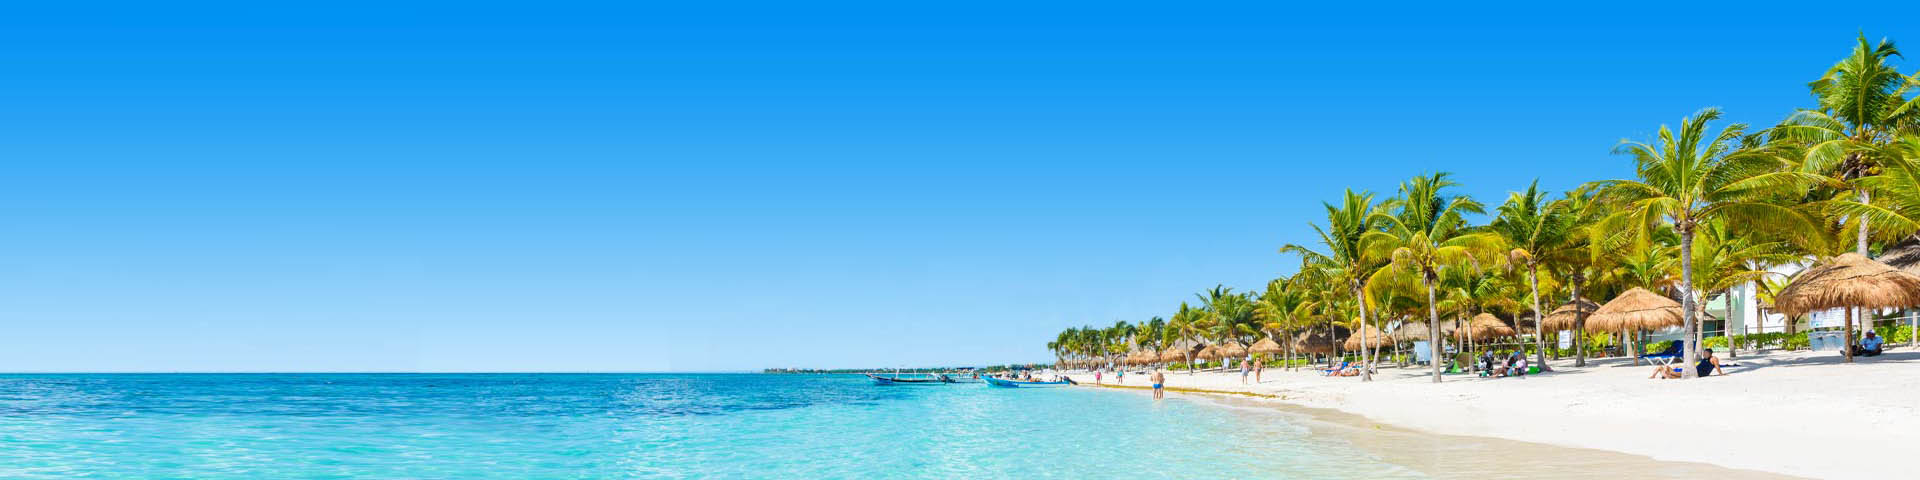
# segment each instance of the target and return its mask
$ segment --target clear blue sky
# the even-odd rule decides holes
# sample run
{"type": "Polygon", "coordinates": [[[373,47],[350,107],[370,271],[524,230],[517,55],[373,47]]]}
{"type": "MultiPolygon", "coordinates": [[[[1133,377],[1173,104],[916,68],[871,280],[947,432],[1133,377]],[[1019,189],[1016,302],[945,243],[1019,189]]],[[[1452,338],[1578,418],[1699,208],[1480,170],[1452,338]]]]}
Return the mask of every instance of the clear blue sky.
{"type": "Polygon", "coordinates": [[[1835,10],[1749,4],[1694,8],[1666,2],[1565,7],[1346,2],[1330,7],[1093,2],[380,2],[177,4],[41,2],[0,11],[0,292],[0,371],[648,371],[998,363],[1047,360],[1043,344],[1063,327],[1163,316],[1207,286],[1257,288],[1296,263],[1275,248],[1310,239],[1307,225],[1344,186],[1389,193],[1402,178],[1434,169],[1454,171],[1472,194],[1493,204],[1535,177],[1554,190],[1629,171],[1608,149],[1706,106],[1723,106],[1734,120],[1766,125],[1811,102],[1803,86],[1848,52],[1857,30],[1902,41],[1920,56],[1919,4],[1835,10]]]}

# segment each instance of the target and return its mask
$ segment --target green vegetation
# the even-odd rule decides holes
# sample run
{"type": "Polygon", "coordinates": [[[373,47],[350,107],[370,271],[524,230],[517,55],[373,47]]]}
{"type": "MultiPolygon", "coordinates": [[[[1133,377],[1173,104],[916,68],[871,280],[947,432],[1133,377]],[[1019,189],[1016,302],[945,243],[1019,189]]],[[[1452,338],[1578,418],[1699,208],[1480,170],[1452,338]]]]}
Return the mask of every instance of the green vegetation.
{"type": "MultiPolygon", "coordinates": [[[[1309,245],[1283,245],[1278,251],[1300,261],[1297,273],[1270,281],[1261,292],[1240,292],[1218,285],[1179,305],[1171,319],[1067,329],[1048,345],[1063,365],[1170,363],[1180,368],[1213,358],[1194,358],[1206,345],[1248,348],[1264,340],[1278,346],[1263,361],[1289,368],[1313,361],[1407,362],[1408,331],[1418,329],[1434,339],[1482,314],[1493,315],[1515,331],[1528,331],[1559,305],[1579,299],[1606,299],[1637,286],[1678,300],[1688,343],[1720,349],[1806,348],[1805,332],[1778,332],[1702,339],[1707,300],[1717,295],[1732,310],[1731,289],[1753,284],[1764,308],[1791,279],[1769,272],[1774,266],[1806,263],[1850,250],[1865,255],[1920,235],[1920,102],[1913,95],[1920,77],[1900,73],[1890,62],[1900,54],[1891,41],[1871,42],[1862,34],[1852,52],[1808,85],[1813,103],[1766,129],[1720,123],[1721,111],[1707,107],[1642,141],[1622,141],[1613,153],[1632,162],[1634,177],[1592,181],[1557,198],[1534,183],[1512,193],[1488,218],[1484,204],[1454,192],[1459,186],[1445,171],[1412,176],[1389,199],[1349,189],[1337,203],[1325,203],[1326,221],[1309,223],[1319,241],[1309,245]],[[1385,345],[1346,352],[1343,341],[1364,331],[1399,334],[1385,345]]],[[[1574,321],[1574,349],[1551,347],[1550,333],[1536,334],[1519,346],[1505,339],[1460,338],[1468,351],[1491,343],[1527,351],[1543,366],[1548,356],[1576,356],[1576,365],[1634,339],[1615,332],[1587,331],[1584,308],[1574,321]]],[[[1911,341],[1911,327],[1879,327],[1889,342],[1911,341]]],[[[1433,381],[1442,381],[1442,365],[1433,365],[1433,381]]],[[[1683,361],[1694,362],[1698,352],[1689,348],[1683,361]]],[[[1545,164],[1582,159],[1542,159],[1545,164]]]]}

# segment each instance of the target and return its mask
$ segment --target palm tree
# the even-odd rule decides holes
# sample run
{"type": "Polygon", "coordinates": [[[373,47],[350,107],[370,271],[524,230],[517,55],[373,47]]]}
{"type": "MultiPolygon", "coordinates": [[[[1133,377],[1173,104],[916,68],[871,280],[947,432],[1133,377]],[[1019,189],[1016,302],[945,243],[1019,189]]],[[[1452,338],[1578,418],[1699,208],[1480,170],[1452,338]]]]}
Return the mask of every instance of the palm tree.
{"type": "MultiPolygon", "coordinates": [[[[1731,289],[1776,274],[1768,270],[1767,266],[1800,260],[1800,256],[1787,250],[1787,243],[1764,240],[1751,235],[1742,235],[1723,221],[1703,223],[1692,253],[1694,258],[1693,275],[1701,291],[1709,294],[1720,291],[1728,315],[1733,311],[1731,289]]],[[[1737,357],[1735,344],[1729,337],[1728,350],[1730,356],[1737,357]]],[[[1696,315],[1705,315],[1705,301],[1696,306],[1696,315]]],[[[1692,341],[1703,341],[1702,337],[1695,337],[1692,341]]]]}
{"type": "Polygon", "coordinates": [[[1269,282],[1266,289],[1257,300],[1255,310],[1255,318],[1268,338],[1280,344],[1285,352],[1286,364],[1290,369],[1294,353],[1290,333],[1307,325],[1313,304],[1308,300],[1305,288],[1298,288],[1286,279],[1276,279],[1269,282]]]}
{"type": "Polygon", "coordinates": [[[1374,216],[1384,226],[1384,231],[1369,231],[1361,238],[1370,258],[1391,258],[1388,268],[1418,276],[1426,290],[1431,346],[1433,382],[1442,382],[1442,345],[1436,300],[1435,284],[1444,270],[1479,264],[1480,258],[1488,258],[1500,247],[1497,235],[1476,231],[1468,225],[1464,215],[1470,213],[1484,213],[1484,206],[1464,195],[1446,197],[1442,190],[1457,185],[1442,172],[1430,175],[1417,176],[1401,184],[1398,196],[1384,205],[1393,211],[1391,215],[1377,212],[1374,216]]]}
{"type": "Polygon", "coordinates": [[[1831,209],[1839,215],[1858,217],[1869,220],[1880,227],[1885,237],[1904,238],[1920,233],[1920,134],[1902,135],[1896,142],[1880,149],[1880,157],[1887,159],[1880,174],[1858,179],[1856,184],[1875,193],[1876,199],[1871,202],[1839,201],[1831,202],[1831,209]]]}
{"type": "Polygon", "coordinates": [[[1252,338],[1257,338],[1260,331],[1259,325],[1255,320],[1255,306],[1247,295],[1233,293],[1231,288],[1217,286],[1201,294],[1196,294],[1208,319],[1208,334],[1219,344],[1233,343],[1242,347],[1249,346],[1252,338]]]}
{"type": "Polygon", "coordinates": [[[1583,288],[1593,272],[1593,268],[1598,262],[1595,257],[1603,253],[1591,248],[1595,237],[1604,237],[1605,232],[1596,233],[1592,227],[1600,216],[1600,208],[1595,208],[1594,191],[1589,188],[1579,188],[1564,194],[1563,198],[1555,202],[1559,211],[1567,217],[1568,233],[1563,249],[1556,255],[1545,255],[1549,259],[1546,263],[1569,287],[1569,301],[1576,306],[1576,318],[1572,329],[1576,368],[1586,366],[1585,321],[1588,313],[1581,305],[1585,292],[1583,288]]]}
{"type": "Polygon", "coordinates": [[[1208,330],[1204,312],[1192,308],[1184,301],[1168,323],[1166,334],[1173,338],[1163,340],[1171,346],[1181,348],[1189,374],[1193,374],[1193,366],[1192,349],[1178,345],[1180,341],[1197,339],[1202,337],[1208,330]]]}
{"type": "MultiPolygon", "coordinates": [[[[1851,54],[1833,66],[1819,79],[1808,85],[1819,104],[1818,109],[1797,111],[1775,128],[1775,137],[1803,148],[1802,171],[1827,175],[1849,183],[1861,203],[1870,202],[1869,188],[1850,182],[1874,174],[1887,159],[1876,154],[1879,147],[1891,142],[1898,129],[1915,126],[1920,117],[1920,100],[1906,98],[1907,89],[1914,83],[1890,64],[1889,58],[1901,55],[1892,41],[1883,39],[1875,46],[1861,33],[1851,54]]],[[[1858,218],[1855,254],[1868,255],[1869,218],[1858,218]]]]}
{"type": "MultiPolygon", "coordinates": [[[[1327,213],[1328,226],[1324,229],[1316,224],[1310,224],[1319,236],[1321,244],[1327,249],[1324,254],[1300,245],[1288,244],[1280,248],[1281,253],[1294,253],[1302,256],[1303,262],[1320,265],[1323,274],[1331,280],[1345,286],[1356,301],[1361,323],[1368,323],[1368,310],[1362,291],[1362,283],[1381,263],[1378,258],[1367,257],[1364,239],[1367,233],[1377,230],[1378,225],[1372,193],[1357,193],[1348,188],[1344,194],[1341,206],[1322,203],[1327,213]]],[[[1362,381],[1371,381],[1372,367],[1362,369],[1362,381]]],[[[1363,347],[1362,355],[1364,364],[1369,353],[1363,347]]]]}
{"type": "MultiPolygon", "coordinates": [[[[1679,134],[1662,125],[1655,144],[1624,141],[1616,152],[1633,156],[1638,180],[1609,180],[1596,183],[1612,201],[1625,207],[1602,222],[1609,226],[1636,226],[1644,228],[1664,220],[1680,238],[1681,290],[1686,338],[1696,338],[1698,329],[1691,269],[1693,237],[1701,224],[1721,217],[1765,231],[1816,230],[1818,222],[1807,211],[1782,204],[1782,199],[1802,197],[1808,186],[1821,180],[1818,175],[1786,169],[1789,163],[1763,149],[1735,150],[1735,143],[1744,135],[1744,125],[1732,124],[1715,136],[1707,137],[1707,124],[1721,116],[1719,109],[1709,108],[1683,120],[1679,134]]],[[[1698,343],[1686,347],[1684,360],[1688,366],[1697,362],[1698,343]]],[[[1695,372],[1689,368],[1682,371],[1689,379],[1695,372]]]]}
{"type": "Polygon", "coordinates": [[[1573,240],[1576,235],[1576,215],[1564,210],[1565,204],[1549,201],[1545,192],[1540,191],[1536,180],[1523,192],[1513,192],[1507,201],[1497,209],[1498,214],[1490,226],[1491,230],[1502,236],[1511,249],[1509,255],[1514,262],[1524,266],[1527,271],[1534,317],[1537,348],[1536,362],[1543,371],[1550,370],[1546,361],[1545,333],[1541,327],[1542,307],[1539,296],[1538,270],[1542,263],[1550,258],[1561,256],[1565,250],[1577,247],[1573,240]]]}
{"type": "Polygon", "coordinates": [[[1157,355],[1161,353],[1165,347],[1164,334],[1167,322],[1161,317],[1155,316],[1148,321],[1139,325],[1138,338],[1137,342],[1141,346],[1146,348],[1157,355]]]}

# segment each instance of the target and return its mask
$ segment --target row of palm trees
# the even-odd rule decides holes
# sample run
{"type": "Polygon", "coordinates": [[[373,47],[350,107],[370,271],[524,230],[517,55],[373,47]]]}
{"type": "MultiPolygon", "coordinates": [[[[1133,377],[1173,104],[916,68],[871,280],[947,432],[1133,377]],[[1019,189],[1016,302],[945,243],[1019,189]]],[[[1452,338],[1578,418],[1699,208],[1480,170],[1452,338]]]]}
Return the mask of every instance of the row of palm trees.
{"type": "MultiPolygon", "coordinates": [[[[1785,280],[1770,277],[1769,269],[1851,251],[1862,255],[1913,238],[1920,229],[1920,100],[1909,94],[1920,87],[1920,76],[1900,73],[1889,61],[1900,54],[1891,41],[1870,42],[1862,35],[1852,53],[1809,85],[1817,105],[1792,113],[1772,128],[1750,129],[1741,123],[1714,127],[1722,112],[1709,107],[1683,119],[1677,129],[1662,125],[1653,139],[1622,142],[1613,153],[1632,159],[1635,178],[1593,181],[1556,196],[1533,184],[1512,193],[1490,212],[1482,202],[1457,192],[1458,184],[1445,172],[1415,176],[1401,183],[1391,198],[1348,190],[1338,202],[1325,204],[1326,222],[1311,224],[1318,242],[1279,248],[1302,262],[1297,273],[1270,281],[1262,292],[1237,292],[1219,285],[1180,305],[1171,319],[1068,329],[1048,346],[1061,360],[1114,360],[1133,350],[1159,351],[1199,343],[1248,345],[1265,337],[1291,348],[1298,333],[1342,328],[1364,335],[1390,325],[1423,323],[1429,338],[1442,338],[1442,324],[1489,312],[1531,328],[1555,305],[1591,298],[1608,298],[1633,286],[1663,293],[1683,304],[1685,333],[1695,340],[1684,354],[1687,364],[1696,363],[1705,299],[1752,282],[1764,299],[1785,280]],[[1487,224],[1474,224],[1473,217],[1491,215],[1487,224]]],[[[1368,339],[1356,354],[1367,364],[1378,363],[1381,353],[1368,339]]],[[[1534,335],[1536,364],[1545,366],[1547,333],[1534,335]]],[[[1585,347],[1575,345],[1576,365],[1585,365],[1585,347]]],[[[1572,331],[1584,331],[1586,311],[1581,310],[1572,331]]],[[[1441,362],[1432,362],[1433,382],[1441,381],[1441,362]]],[[[1434,359],[1441,358],[1440,342],[1429,342],[1434,359]]]]}

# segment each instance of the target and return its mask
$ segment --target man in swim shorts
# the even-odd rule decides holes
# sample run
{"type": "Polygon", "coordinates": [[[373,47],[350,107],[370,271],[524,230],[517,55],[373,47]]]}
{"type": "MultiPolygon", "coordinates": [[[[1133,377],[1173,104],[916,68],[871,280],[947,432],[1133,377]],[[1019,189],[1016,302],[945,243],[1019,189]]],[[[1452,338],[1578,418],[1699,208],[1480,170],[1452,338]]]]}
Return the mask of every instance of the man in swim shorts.
{"type": "Polygon", "coordinates": [[[1162,399],[1164,395],[1163,389],[1164,381],[1164,374],[1156,367],[1150,377],[1153,391],[1153,397],[1156,399],[1162,399]]]}

